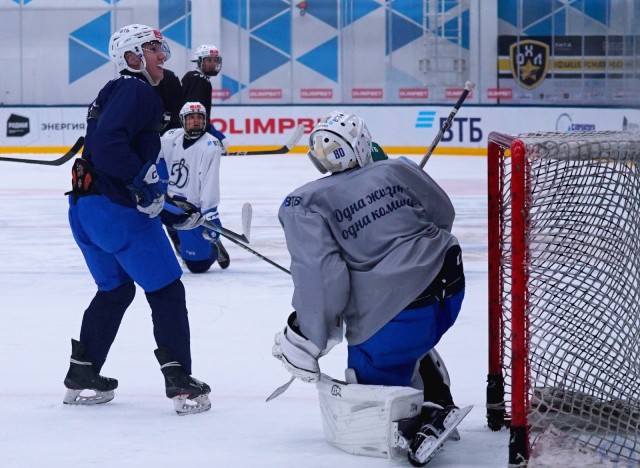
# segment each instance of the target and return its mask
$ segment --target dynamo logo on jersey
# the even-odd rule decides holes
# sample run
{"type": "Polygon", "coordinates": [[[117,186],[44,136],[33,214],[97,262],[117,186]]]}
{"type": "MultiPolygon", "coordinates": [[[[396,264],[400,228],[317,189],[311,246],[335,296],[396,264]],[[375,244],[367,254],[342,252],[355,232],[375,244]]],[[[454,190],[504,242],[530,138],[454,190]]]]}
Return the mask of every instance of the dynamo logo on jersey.
{"type": "Polygon", "coordinates": [[[432,128],[435,119],[436,113],[435,111],[419,111],[415,124],[415,128],[432,128]]]}

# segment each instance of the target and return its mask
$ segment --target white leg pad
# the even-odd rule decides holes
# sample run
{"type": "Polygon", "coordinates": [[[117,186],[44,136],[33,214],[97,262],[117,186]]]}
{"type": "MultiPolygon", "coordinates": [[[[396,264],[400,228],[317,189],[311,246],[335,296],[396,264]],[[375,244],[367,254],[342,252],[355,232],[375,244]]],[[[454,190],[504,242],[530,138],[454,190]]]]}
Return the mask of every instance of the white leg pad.
{"type": "Polygon", "coordinates": [[[354,454],[393,459],[406,457],[406,451],[398,446],[397,426],[394,421],[419,415],[421,411],[423,396],[422,391],[408,387],[349,384],[333,379],[323,373],[316,384],[319,394],[319,399],[325,437],[329,443],[346,452],[354,454]]]}

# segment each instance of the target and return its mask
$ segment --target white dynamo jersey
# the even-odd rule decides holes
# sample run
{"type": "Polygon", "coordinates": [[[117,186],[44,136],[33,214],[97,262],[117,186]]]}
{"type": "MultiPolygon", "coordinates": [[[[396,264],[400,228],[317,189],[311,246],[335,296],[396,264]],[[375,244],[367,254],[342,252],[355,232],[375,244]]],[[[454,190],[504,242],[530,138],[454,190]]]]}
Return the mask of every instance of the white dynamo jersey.
{"type": "Polygon", "coordinates": [[[163,159],[165,160],[169,176],[168,194],[172,196],[178,195],[184,197],[191,203],[200,208],[203,213],[219,205],[220,199],[219,174],[222,146],[218,139],[205,132],[198,140],[186,149],[183,148],[184,130],[180,128],[168,131],[161,137],[161,149],[158,160],[163,159]]]}

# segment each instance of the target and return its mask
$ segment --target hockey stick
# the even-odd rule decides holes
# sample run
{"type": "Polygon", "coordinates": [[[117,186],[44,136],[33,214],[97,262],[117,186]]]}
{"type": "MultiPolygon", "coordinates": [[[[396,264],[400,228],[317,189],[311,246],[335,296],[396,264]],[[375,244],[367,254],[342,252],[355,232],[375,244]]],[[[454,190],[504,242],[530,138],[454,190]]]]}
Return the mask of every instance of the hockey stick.
{"type": "Polygon", "coordinates": [[[233,237],[225,235],[224,233],[220,232],[220,235],[228,239],[242,248],[251,253],[259,258],[275,267],[288,274],[291,275],[290,271],[282,266],[259,253],[252,249],[242,242],[233,237]]]}
{"type": "Polygon", "coordinates": [[[285,154],[289,152],[299,141],[304,133],[304,125],[298,125],[289,141],[285,145],[280,148],[269,150],[250,151],[242,152],[231,152],[223,153],[223,156],[239,156],[256,155],[279,154],[285,154]]]}
{"type": "MultiPolygon", "coordinates": [[[[254,250],[246,245],[249,241],[248,236],[248,230],[241,235],[234,232],[223,227],[216,226],[216,225],[205,220],[202,225],[217,232],[222,236],[266,262],[287,273],[290,275],[290,271],[254,250]]],[[[167,197],[165,200],[164,209],[170,213],[180,215],[186,212],[172,200],[167,197]]],[[[243,228],[251,223],[244,219],[252,216],[252,208],[250,204],[246,203],[243,207],[243,228]]]]}
{"type": "Polygon", "coordinates": [[[250,236],[251,225],[252,217],[252,206],[249,202],[245,202],[242,208],[242,225],[243,233],[249,242],[250,236]]]}
{"type": "MultiPolygon", "coordinates": [[[[203,220],[202,225],[213,231],[217,232],[227,238],[239,242],[249,243],[249,240],[245,234],[238,234],[230,230],[220,226],[218,226],[206,220],[203,220]]],[[[166,197],[163,209],[172,214],[177,215],[185,215],[185,210],[168,197],[166,197]]]]}
{"type": "Polygon", "coordinates": [[[420,168],[424,168],[428,160],[445,133],[450,127],[457,112],[471,90],[475,87],[475,83],[471,81],[467,81],[463,91],[459,97],[447,119],[434,139],[431,145],[419,164],[420,168]]]}
{"type": "Polygon", "coordinates": [[[71,148],[70,150],[61,157],[57,159],[49,161],[38,160],[18,158],[0,157],[0,161],[15,162],[23,163],[44,165],[55,166],[59,166],[65,163],[71,159],[80,151],[84,144],[84,136],[81,136],[71,148]]]}
{"type": "Polygon", "coordinates": [[[266,402],[268,402],[277,397],[286,391],[296,378],[293,375],[290,380],[276,389],[266,400],[266,402]]]}

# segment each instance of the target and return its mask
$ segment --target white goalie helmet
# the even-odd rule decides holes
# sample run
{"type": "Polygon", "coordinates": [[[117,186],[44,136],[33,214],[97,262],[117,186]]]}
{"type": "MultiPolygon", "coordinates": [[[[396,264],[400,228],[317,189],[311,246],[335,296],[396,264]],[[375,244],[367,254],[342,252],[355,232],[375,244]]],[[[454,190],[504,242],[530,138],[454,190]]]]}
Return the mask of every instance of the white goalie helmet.
{"type": "Polygon", "coordinates": [[[358,166],[362,167],[371,162],[371,135],[363,119],[355,115],[339,111],[334,111],[322,120],[315,126],[310,135],[308,156],[316,168],[323,174],[329,172],[334,173],[344,171],[358,166]]]}
{"type": "Polygon", "coordinates": [[[197,102],[188,102],[183,105],[180,111],[179,115],[180,121],[185,133],[185,137],[188,139],[196,139],[203,135],[207,129],[206,116],[206,109],[201,103],[197,102]],[[203,127],[200,129],[187,129],[186,122],[186,116],[192,114],[201,114],[203,118],[203,127]]]}
{"type": "Polygon", "coordinates": [[[140,24],[131,24],[120,29],[111,35],[109,46],[109,52],[111,60],[116,66],[118,72],[125,70],[136,73],[141,73],[155,85],[149,77],[145,69],[146,65],[142,48],[142,45],[154,41],[160,43],[162,51],[165,55],[165,62],[170,59],[171,53],[169,47],[161,32],[148,26],[140,24]],[[127,62],[125,56],[127,52],[133,52],[142,62],[142,66],[140,70],[131,68],[127,62]]]}
{"type": "Polygon", "coordinates": [[[200,70],[207,75],[212,76],[216,76],[221,71],[222,63],[222,57],[220,53],[218,48],[214,45],[203,44],[197,47],[194,53],[194,58],[191,62],[197,62],[197,65],[200,70]],[[202,69],[202,63],[203,59],[208,57],[214,58],[215,65],[211,71],[207,71],[202,69]]]}

